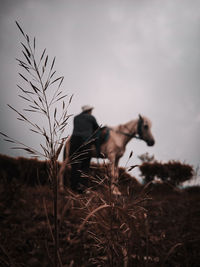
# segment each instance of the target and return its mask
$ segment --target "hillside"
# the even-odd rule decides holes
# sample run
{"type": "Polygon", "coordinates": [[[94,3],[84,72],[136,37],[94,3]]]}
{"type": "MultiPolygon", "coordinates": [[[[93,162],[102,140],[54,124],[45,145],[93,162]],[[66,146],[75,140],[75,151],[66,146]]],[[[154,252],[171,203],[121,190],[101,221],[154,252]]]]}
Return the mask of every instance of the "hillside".
{"type": "MultiPolygon", "coordinates": [[[[66,188],[64,193],[59,193],[59,253],[62,266],[163,266],[179,266],[184,267],[199,266],[200,248],[200,187],[195,187],[181,190],[166,184],[149,185],[145,187],[137,182],[135,178],[126,173],[124,169],[120,169],[120,176],[119,185],[123,196],[115,197],[110,194],[109,187],[109,177],[106,166],[100,168],[93,164],[91,176],[91,184],[92,188],[88,194],[78,195],[66,188]]],[[[0,266],[53,266],[53,242],[52,238],[53,224],[53,206],[51,186],[49,184],[45,162],[21,158],[16,159],[1,155],[0,162],[0,266]]]]}

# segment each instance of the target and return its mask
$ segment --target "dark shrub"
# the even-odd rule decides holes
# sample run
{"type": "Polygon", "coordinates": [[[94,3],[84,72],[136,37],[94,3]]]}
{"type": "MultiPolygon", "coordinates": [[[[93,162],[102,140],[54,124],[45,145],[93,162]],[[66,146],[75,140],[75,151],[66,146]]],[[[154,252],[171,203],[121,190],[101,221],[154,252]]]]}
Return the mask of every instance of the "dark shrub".
{"type": "Polygon", "coordinates": [[[176,161],[170,161],[167,163],[160,163],[156,161],[152,163],[149,163],[145,162],[140,166],[141,176],[145,178],[144,179],[145,183],[147,183],[154,180],[155,178],[159,178],[163,181],[167,181],[173,185],[177,185],[185,181],[190,180],[193,176],[193,168],[191,165],[180,163],[182,162],[176,161]]]}

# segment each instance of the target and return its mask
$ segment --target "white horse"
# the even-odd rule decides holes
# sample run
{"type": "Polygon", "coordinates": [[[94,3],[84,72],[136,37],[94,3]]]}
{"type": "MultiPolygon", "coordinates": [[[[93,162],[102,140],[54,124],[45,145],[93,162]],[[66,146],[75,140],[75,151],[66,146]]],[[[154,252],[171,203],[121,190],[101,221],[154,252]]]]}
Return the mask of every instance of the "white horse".
{"type": "MultiPolygon", "coordinates": [[[[148,146],[153,146],[155,142],[154,138],[151,132],[151,128],[152,124],[150,120],[147,117],[139,115],[138,119],[133,120],[115,127],[109,127],[109,137],[107,141],[101,145],[100,149],[101,155],[109,160],[111,168],[111,185],[113,194],[120,195],[117,184],[118,184],[118,164],[120,159],[123,155],[127,144],[131,139],[135,137],[142,140],[146,142],[148,146]]],[[[66,142],[64,154],[65,156],[64,161],[61,167],[59,175],[59,185],[60,189],[63,189],[64,181],[64,173],[66,166],[70,164],[69,154],[70,136],[66,142]]],[[[94,144],[92,147],[92,157],[97,157],[97,153],[94,144]]]]}

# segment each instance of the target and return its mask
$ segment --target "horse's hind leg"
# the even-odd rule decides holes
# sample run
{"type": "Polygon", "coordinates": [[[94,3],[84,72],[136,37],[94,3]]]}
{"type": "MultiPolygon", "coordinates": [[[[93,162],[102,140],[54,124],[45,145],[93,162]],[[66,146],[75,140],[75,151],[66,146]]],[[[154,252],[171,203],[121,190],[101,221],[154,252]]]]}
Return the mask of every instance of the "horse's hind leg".
{"type": "Polygon", "coordinates": [[[58,181],[59,189],[60,191],[64,191],[64,176],[68,160],[69,159],[65,159],[62,164],[59,171],[58,177],[58,181]]]}
{"type": "Polygon", "coordinates": [[[63,161],[60,168],[58,176],[58,183],[59,189],[60,191],[64,191],[64,186],[65,184],[64,179],[66,179],[65,175],[67,166],[69,170],[69,146],[68,148],[69,144],[67,140],[65,147],[64,148],[63,157],[63,161]]]}

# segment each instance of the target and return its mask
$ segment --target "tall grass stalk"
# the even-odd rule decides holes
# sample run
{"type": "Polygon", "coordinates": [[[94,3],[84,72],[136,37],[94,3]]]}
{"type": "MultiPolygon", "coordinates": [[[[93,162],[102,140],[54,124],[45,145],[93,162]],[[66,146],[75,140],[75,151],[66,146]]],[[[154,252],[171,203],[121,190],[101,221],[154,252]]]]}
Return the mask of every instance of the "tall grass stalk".
{"type": "MultiPolygon", "coordinates": [[[[6,141],[13,144],[13,149],[20,149],[24,150],[34,157],[44,157],[49,163],[49,178],[53,188],[54,218],[54,265],[58,266],[59,250],[58,243],[58,183],[57,179],[58,175],[58,165],[57,161],[59,154],[67,137],[63,137],[65,128],[67,125],[70,115],[68,115],[68,108],[72,99],[71,95],[66,106],[66,99],[67,95],[63,93],[61,88],[64,78],[64,76],[56,77],[56,71],[54,70],[55,60],[55,56],[51,62],[45,48],[39,57],[36,54],[36,39],[31,40],[21,27],[17,21],[16,24],[22,35],[24,40],[21,44],[22,48],[23,59],[17,59],[21,70],[19,74],[22,80],[22,85],[17,85],[20,91],[19,97],[24,100],[25,107],[22,112],[8,104],[8,105],[18,116],[17,120],[21,121],[29,126],[29,130],[42,137],[43,141],[40,145],[41,151],[27,145],[22,142],[18,141],[4,133],[0,132],[6,141]],[[42,116],[43,125],[38,124],[35,116],[29,116],[35,114],[42,116]],[[44,120],[47,126],[48,127],[44,127],[44,120]]],[[[62,266],[61,261],[59,261],[59,265],[62,266]]]]}

